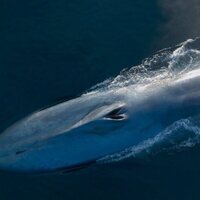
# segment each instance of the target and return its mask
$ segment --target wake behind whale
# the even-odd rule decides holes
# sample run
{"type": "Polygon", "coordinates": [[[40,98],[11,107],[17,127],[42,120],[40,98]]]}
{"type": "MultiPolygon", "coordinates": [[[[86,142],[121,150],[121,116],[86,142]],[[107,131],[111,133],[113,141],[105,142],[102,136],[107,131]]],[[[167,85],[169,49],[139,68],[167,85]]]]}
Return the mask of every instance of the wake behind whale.
{"type": "Polygon", "coordinates": [[[152,57],[144,60],[141,65],[135,66],[128,70],[123,70],[117,77],[109,79],[95,86],[90,90],[78,98],[51,107],[37,112],[18,122],[4,131],[0,136],[0,168],[8,170],[33,171],[46,171],[57,170],[65,168],[69,169],[78,166],[95,161],[117,161],[132,156],[137,156],[144,153],[158,152],[163,149],[167,149],[191,147],[199,142],[200,84],[200,39],[190,40],[171,48],[165,49],[159,52],[152,57]]]}

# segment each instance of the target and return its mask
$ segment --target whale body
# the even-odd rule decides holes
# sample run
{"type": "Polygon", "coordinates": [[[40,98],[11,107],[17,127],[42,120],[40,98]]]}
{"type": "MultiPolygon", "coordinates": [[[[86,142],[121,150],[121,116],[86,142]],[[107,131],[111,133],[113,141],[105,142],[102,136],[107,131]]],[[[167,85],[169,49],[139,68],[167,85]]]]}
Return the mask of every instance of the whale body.
{"type": "Polygon", "coordinates": [[[90,92],[79,97],[36,112],[17,122],[0,134],[0,168],[4,170],[15,170],[25,172],[43,172],[66,169],[73,169],[74,167],[91,163],[107,155],[116,153],[147,139],[155,136],[175,121],[193,116],[197,116],[200,112],[200,66],[193,69],[184,71],[176,76],[161,79],[146,83],[142,82],[136,86],[132,84],[125,86],[97,92],[90,92]]]}

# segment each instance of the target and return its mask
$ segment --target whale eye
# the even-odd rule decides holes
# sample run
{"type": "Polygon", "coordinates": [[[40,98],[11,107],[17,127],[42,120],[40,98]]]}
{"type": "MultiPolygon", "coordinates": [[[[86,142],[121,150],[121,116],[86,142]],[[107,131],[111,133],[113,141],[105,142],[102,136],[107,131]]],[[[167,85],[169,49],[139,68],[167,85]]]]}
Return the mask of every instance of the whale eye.
{"type": "Polygon", "coordinates": [[[105,116],[104,115],[104,119],[113,120],[123,120],[127,118],[126,113],[125,115],[125,110],[124,106],[120,107],[119,107],[115,109],[110,112],[105,116]]]}

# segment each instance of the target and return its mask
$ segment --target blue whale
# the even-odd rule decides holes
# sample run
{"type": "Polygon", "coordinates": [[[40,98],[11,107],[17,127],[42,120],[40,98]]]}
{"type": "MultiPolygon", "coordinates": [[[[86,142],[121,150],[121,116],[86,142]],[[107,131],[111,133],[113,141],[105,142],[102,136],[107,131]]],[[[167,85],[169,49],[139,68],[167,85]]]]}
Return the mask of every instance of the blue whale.
{"type": "Polygon", "coordinates": [[[137,87],[132,84],[97,92],[90,92],[77,98],[36,112],[7,128],[0,136],[0,168],[4,170],[14,170],[24,172],[46,172],[50,171],[77,168],[92,163],[101,158],[107,155],[116,153],[141,142],[147,139],[155,136],[175,121],[180,119],[198,115],[200,112],[200,70],[197,66],[195,69],[187,70],[173,77],[161,79],[146,83],[137,84],[137,87]]]}

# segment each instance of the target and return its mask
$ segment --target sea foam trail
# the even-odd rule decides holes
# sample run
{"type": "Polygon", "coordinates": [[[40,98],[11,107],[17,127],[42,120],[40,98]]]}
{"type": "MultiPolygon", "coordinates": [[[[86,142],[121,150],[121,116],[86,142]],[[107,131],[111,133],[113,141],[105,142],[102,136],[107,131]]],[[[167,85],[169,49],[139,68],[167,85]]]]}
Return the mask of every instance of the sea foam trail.
{"type": "MultiPolygon", "coordinates": [[[[99,93],[112,90],[114,91],[121,88],[132,87],[133,93],[140,87],[154,84],[158,85],[169,81],[173,81],[177,79],[182,75],[186,73],[195,71],[196,69],[200,69],[200,38],[190,39],[174,47],[167,48],[160,51],[151,57],[144,60],[141,65],[135,66],[129,69],[122,70],[122,72],[116,77],[105,81],[93,87],[87,94],[95,93],[99,93]]],[[[131,157],[136,157],[155,154],[164,151],[173,151],[177,150],[180,151],[186,148],[191,148],[200,143],[200,116],[196,116],[195,119],[191,117],[186,119],[181,119],[176,121],[154,137],[146,140],[142,142],[137,145],[129,147],[121,152],[111,155],[107,155],[107,156],[99,160],[99,162],[114,162],[122,160],[131,157]]]]}
{"type": "Polygon", "coordinates": [[[115,162],[120,161],[126,159],[130,157],[134,157],[156,154],[163,151],[181,150],[186,148],[190,148],[200,143],[200,126],[196,125],[195,124],[192,119],[182,119],[180,120],[175,122],[157,135],[142,142],[137,145],[128,148],[123,151],[120,152],[115,154],[105,156],[105,157],[99,160],[99,162],[115,162]]]}

